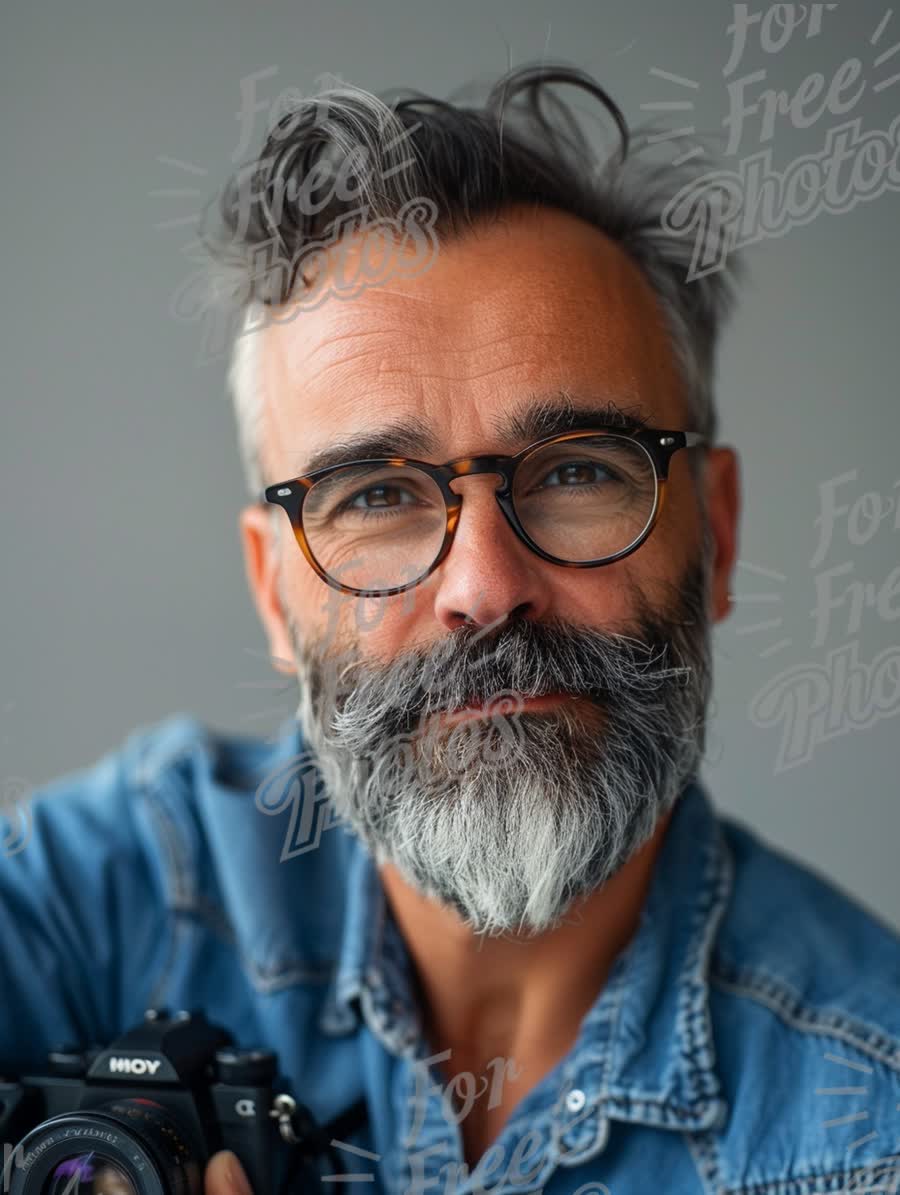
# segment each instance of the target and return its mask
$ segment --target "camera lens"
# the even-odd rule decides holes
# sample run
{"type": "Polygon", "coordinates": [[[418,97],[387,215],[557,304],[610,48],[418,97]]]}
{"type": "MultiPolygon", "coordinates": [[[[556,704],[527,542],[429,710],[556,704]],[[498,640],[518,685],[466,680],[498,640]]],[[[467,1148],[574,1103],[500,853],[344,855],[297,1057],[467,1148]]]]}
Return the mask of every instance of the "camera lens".
{"type": "Polygon", "coordinates": [[[200,1195],[206,1151],[204,1143],[178,1123],[163,1106],[154,1100],[138,1097],[117,1099],[89,1111],[62,1114],[46,1121],[30,1131],[9,1157],[10,1170],[5,1177],[4,1195],[17,1195],[200,1195]]]}
{"type": "Polygon", "coordinates": [[[140,1195],[139,1189],[124,1170],[110,1157],[92,1151],[68,1158],[58,1162],[43,1186],[44,1195],[140,1195]]]}

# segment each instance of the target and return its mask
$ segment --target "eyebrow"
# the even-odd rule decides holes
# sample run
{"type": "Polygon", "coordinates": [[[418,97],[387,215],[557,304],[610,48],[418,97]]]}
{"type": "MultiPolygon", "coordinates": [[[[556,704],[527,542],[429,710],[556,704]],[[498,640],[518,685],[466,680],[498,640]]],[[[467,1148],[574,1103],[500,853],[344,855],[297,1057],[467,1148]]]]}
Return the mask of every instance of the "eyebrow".
{"type": "MultiPolygon", "coordinates": [[[[563,390],[550,395],[535,395],[491,420],[491,426],[498,439],[509,447],[524,447],[529,443],[546,437],[571,431],[591,430],[596,427],[609,427],[627,431],[641,430],[651,424],[650,414],[635,404],[624,406],[610,400],[576,401],[571,392],[563,390]]],[[[440,441],[428,424],[416,416],[407,416],[378,428],[342,436],[298,461],[297,477],[322,469],[361,460],[397,457],[425,459],[440,456],[440,441]]]]}

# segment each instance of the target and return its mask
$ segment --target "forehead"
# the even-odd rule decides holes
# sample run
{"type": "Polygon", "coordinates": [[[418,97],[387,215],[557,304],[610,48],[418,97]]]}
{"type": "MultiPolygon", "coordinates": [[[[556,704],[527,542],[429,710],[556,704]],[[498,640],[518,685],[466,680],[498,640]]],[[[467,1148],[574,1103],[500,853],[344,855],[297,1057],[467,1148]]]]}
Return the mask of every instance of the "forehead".
{"type": "Polygon", "coordinates": [[[301,472],[303,461],[344,434],[378,429],[379,425],[412,417],[433,429],[435,443],[449,456],[481,451],[512,451],[523,445],[497,443],[490,428],[528,396],[567,392],[578,406],[607,402],[642,413],[658,427],[686,427],[682,387],[662,309],[648,281],[621,248],[589,224],[563,213],[541,209],[514,212],[452,240],[441,241],[431,265],[417,277],[391,277],[348,298],[334,291],[315,309],[287,308],[260,335],[264,451],[276,479],[301,472]]]}

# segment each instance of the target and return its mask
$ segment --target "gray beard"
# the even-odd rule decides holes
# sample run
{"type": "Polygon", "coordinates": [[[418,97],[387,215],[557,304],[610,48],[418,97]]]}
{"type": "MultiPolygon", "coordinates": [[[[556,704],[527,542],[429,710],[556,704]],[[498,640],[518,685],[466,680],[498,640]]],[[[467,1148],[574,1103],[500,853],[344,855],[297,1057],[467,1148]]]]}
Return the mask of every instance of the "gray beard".
{"type": "Polygon", "coordinates": [[[379,865],[389,862],[422,894],[452,908],[476,934],[530,936],[559,926],[573,902],[605,884],[651,836],[698,768],[704,751],[706,709],[712,677],[705,559],[689,566],[670,611],[656,613],[639,597],[635,631],[626,635],[553,621],[509,620],[487,635],[467,623],[424,653],[403,653],[384,666],[364,659],[356,647],[336,654],[302,642],[297,625],[289,618],[302,696],[296,713],[305,745],[313,754],[337,816],[362,840],[379,865]],[[512,711],[446,728],[428,715],[491,700],[502,694],[513,701],[512,711]],[[521,711],[520,698],[560,690],[581,696],[586,702],[563,701],[542,712],[521,711]]]}

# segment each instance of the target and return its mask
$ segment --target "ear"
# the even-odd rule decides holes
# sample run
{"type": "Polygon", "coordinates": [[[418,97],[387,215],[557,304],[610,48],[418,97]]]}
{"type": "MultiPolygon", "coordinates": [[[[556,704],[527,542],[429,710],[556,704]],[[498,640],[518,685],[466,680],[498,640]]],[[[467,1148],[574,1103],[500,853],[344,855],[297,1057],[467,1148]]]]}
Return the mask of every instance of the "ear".
{"type": "Polygon", "coordinates": [[[731,610],[730,588],[738,549],[738,526],[741,508],[739,462],[736,452],[728,446],[715,446],[708,451],[706,465],[707,507],[714,548],[714,559],[711,575],[711,613],[715,621],[721,621],[731,610]]]}
{"type": "Polygon", "coordinates": [[[256,608],[269,642],[270,659],[274,668],[283,674],[296,676],[297,672],[289,633],[279,591],[280,553],[268,510],[256,505],[249,505],[239,513],[239,526],[248,583],[256,608]]]}

